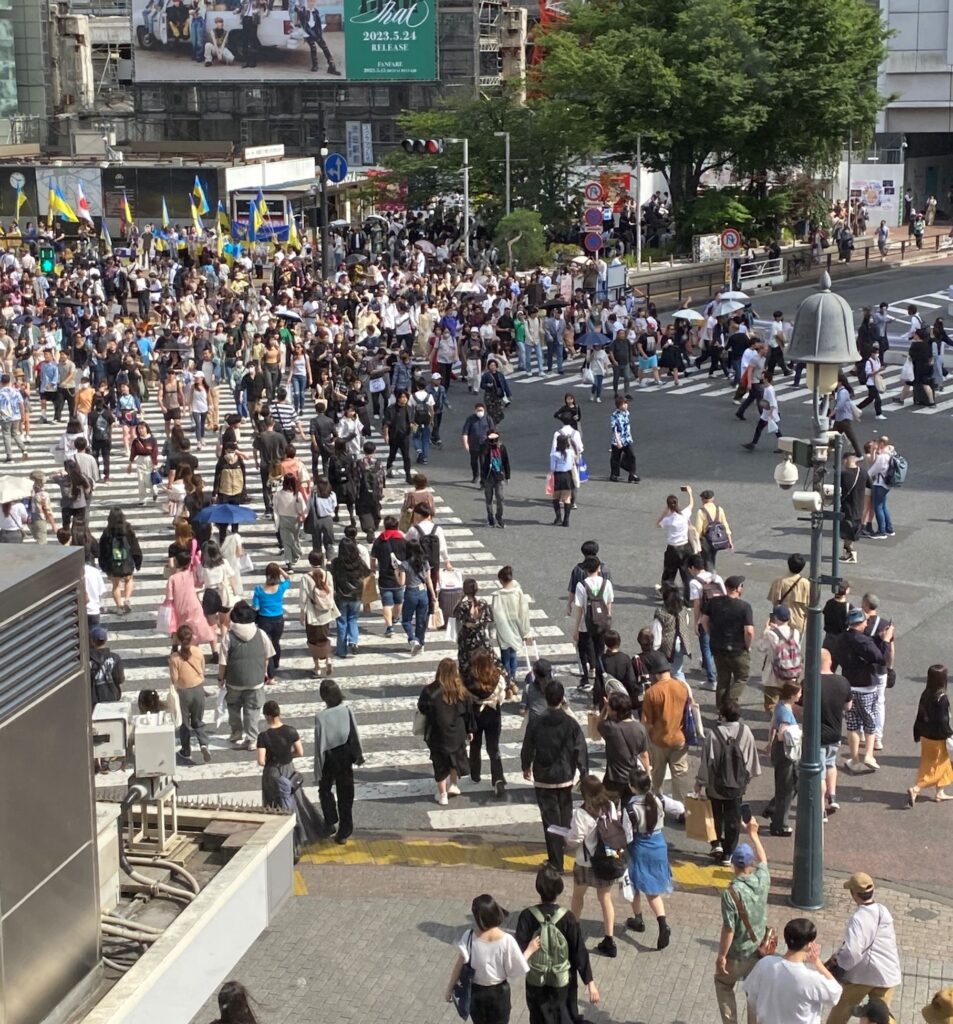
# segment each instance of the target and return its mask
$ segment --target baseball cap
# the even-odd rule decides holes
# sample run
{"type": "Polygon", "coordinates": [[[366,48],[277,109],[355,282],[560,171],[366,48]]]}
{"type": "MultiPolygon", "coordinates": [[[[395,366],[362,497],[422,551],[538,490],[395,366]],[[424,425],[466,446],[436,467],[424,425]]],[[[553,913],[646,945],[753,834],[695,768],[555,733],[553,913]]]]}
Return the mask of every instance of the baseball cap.
{"type": "Polygon", "coordinates": [[[93,641],[98,642],[104,642],[107,638],[107,630],[103,626],[97,625],[90,628],[90,636],[93,641]]]}
{"type": "Polygon", "coordinates": [[[790,618],[790,611],[786,605],[778,604],[773,607],[770,617],[779,622],[788,622],[790,618]]]}
{"type": "Polygon", "coordinates": [[[725,581],[725,588],[728,590],[732,590],[737,589],[745,583],[745,577],[740,575],[734,575],[728,577],[725,581]]]}
{"type": "Polygon", "coordinates": [[[643,669],[650,675],[657,675],[671,671],[671,665],[668,659],[659,651],[651,651],[641,657],[643,669]]]}
{"type": "Polygon", "coordinates": [[[848,613],[847,620],[848,625],[857,625],[866,622],[866,616],[863,610],[859,608],[854,608],[848,613]]]}
{"type": "Polygon", "coordinates": [[[433,373],[431,376],[431,380],[442,380],[442,375],[439,373],[433,373]]]}
{"type": "Polygon", "coordinates": [[[852,894],[865,895],[872,893],[874,886],[874,881],[870,875],[864,872],[857,872],[850,876],[850,878],[844,883],[843,888],[849,890],[852,894]]]}
{"type": "Polygon", "coordinates": [[[746,843],[740,843],[732,853],[730,859],[732,865],[739,868],[745,868],[750,866],[755,863],[756,856],[752,846],[746,843]]]}
{"type": "MultiPolygon", "coordinates": [[[[891,1016],[889,1008],[880,998],[871,997],[866,1004],[862,1006],[859,1012],[861,1018],[865,1020],[870,1024],[892,1024],[893,1019],[891,1016]]],[[[941,1021],[947,1018],[940,1018],[941,1021]]]]}

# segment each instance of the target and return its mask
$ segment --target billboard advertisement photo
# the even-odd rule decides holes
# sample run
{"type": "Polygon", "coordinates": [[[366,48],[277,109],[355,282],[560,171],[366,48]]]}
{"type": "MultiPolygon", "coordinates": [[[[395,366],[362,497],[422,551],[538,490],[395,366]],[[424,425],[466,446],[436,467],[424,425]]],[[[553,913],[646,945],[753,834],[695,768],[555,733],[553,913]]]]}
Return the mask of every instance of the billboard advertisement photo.
{"type": "Polygon", "coordinates": [[[436,41],[436,0],[210,0],[132,0],[133,37],[135,41],[134,75],[138,84],[180,82],[294,82],[341,79],[353,81],[431,81],[437,78],[436,41]]]}

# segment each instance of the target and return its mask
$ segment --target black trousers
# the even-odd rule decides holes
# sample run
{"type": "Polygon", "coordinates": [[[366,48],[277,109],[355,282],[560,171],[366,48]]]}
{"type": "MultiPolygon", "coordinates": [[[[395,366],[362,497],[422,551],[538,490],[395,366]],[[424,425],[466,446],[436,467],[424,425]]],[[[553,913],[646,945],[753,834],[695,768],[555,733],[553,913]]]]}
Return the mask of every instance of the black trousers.
{"type": "Polygon", "coordinates": [[[337,826],[337,833],[342,838],[348,838],[353,831],[354,780],[350,749],[346,744],[327,751],[318,788],[321,809],[326,825],[330,828],[337,826]]]}
{"type": "Polygon", "coordinates": [[[771,757],[774,773],[775,792],[772,802],[771,830],[777,831],[787,827],[791,805],[797,790],[797,765],[783,754],[783,744],[775,739],[771,753],[771,757]]]}
{"type": "Polygon", "coordinates": [[[562,874],[564,867],[564,858],[565,844],[562,837],[548,832],[548,826],[552,824],[567,828],[571,823],[573,791],[571,786],[556,788],[545,788],[535,787],[535,793],[541,816],[549,862],[562,874]]]}
{"type": "Polygon", "coordinates": [[[481,752],[485,736],[488,759],[490,763],[491,780],[494,785],[499,781],[504,781],[503,767],[499,749],[499,744],[502,725],[501,712],[499,708],[483,707],[475,713],[476,727],[469,749],[470,778],[477,783],[481,776],[481,752]]]}
{"type": "Polygon", "coordinates": [[[74,389],[59,387],[53,395],[54,417],[57,421],[61,420],[64,403],[68,410],[69,417],[73,416],[75,400],[75,394],[74,389]]]}
{"type": "Polygon", "coordinates": [[[601,708],[605,691],[603,661],[605,646],[604,634],[580,631],[577,646],[581,669],[587,675],[590,668],[595,670],[595,685],[593,691],[593,702],[601,708]]]}
{"type": "Polygon", "coordinates": [[[730,856],[737,845],[740,832],[741,817],[740,812],[741,798],[725,799],[709,797],[711,803],[716,835],[722,846],[726,857],[730,856]]]}
{"type": "Polygon", "coordinates": [[[473,984],[471,991],[471,1010],[470,1019],[473,1024],[509,1024],[511,1012],[511,995],[509,983],[505,981],[499,984],[488,986],[473,984]]]}
{"type": "Polygon", "coordinates": [[[269,679],[273,678],[280,665],[281,649],[280,643],[284,628],[284,616],[266,616],[259,613],[256,618],[256,624],[270,639],[275,649],[275,655],[268,659],[266,674],[269,679]]]}
{"type": "Polygon", "coordinates": [[[97,462],[101,464],[102,477],[109,477],[110,473],[110,466],[111,444],[110,440],[101,441],[93,440],[91,444],[91,451],[97,462]]]}
{"type": "Polygon", "coordinates": [[[620,447],[613,445],[610,450],[610,477],[615,480],[620,476],[620,472],[624,469],[627,473],[630,480],[637,474],[636,458],[632,442],[620,447]]]}
{"type": "Polygon", "coordinates": [[[321,30],[317,29],[313,34],[307,36],[306,40],[310,50],[311,55],[312,67],[317,69],[317,51],[319,47],[331,67],[334,63],[333,57],[329,49],[321,30]]]}
{"type": "Polygon", "coordinates": [[[411,446],[411,440],[410,435],[400,436],[395,436],[391,435],[388,443],[389,447],[388,458],[386,464],[387,471],[389,471],[393,465],[399,452],[402,457],[405,477],[407,482],[411,482],[410,472],[411,462],[410,450],[411,446]]]}
{"type": "Polygon", "coordinates": [[[661,581],[663,586],[667,583],[672,584],[679,575],[686,595],[689,588],[689,575],[685,564],[692,553],[691,545],[687,544],[675,546],[669,544],[665,550],[663,558],[663,569],[661,581]]]}
{"type": "Polygon", "coordinates": [[[469,452],[469,456],[471,472],[474,481],[478,480],[480,475],[480,459],[482,452],[482,448],[471,445],[469,452]]]}
{"type": "Polygon", "coordinates": [[[775,366],[779,366],[783,375],[788,373],[788,368],[785,363],[783,351],[780,347],[769,348],[767,363],[765,368],[767,372],[773,372],[775,366]]]}

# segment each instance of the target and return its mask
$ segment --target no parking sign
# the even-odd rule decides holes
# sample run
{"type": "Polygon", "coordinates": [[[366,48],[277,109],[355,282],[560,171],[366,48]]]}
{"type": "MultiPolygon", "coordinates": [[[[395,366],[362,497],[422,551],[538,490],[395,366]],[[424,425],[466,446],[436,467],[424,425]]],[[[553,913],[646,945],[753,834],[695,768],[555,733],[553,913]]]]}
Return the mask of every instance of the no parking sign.
{"type": "Polygon", "coordinates": [[[588,203],[601,203],[605,196],[605,191],[601,183],[596,181],[591,181],[584,186],[583,193],[585,198],[588,203]]]}
{"type": "Polygon", "coordinates": [[[720,239],[722,249],[729,252],[733,252],[739,248],[741,244],[741,234],[739,230],[734,228],[727,228],[721,234],[720,239]]]}

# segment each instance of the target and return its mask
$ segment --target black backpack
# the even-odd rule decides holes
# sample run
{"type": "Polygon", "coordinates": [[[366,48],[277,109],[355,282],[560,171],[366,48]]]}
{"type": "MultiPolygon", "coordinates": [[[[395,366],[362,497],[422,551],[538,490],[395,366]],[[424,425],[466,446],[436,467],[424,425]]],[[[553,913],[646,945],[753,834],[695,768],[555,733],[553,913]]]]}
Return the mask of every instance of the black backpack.
{"type": "Polygon", "coordinates": [[[414,408],[413,421],[415,425],[422,426],[428,426],[431,422],[431,410],[428,399],[421,402],[414,398],[414,408]]]}
{"type": "Polygon", "coordinates": [[[421,547],[431,569],[439,569],[441,564],[440,551],[440,543],[436,524],[433,524],[433,528],[429,533],[425,534],[418,528],[416,532],[420,540],[421,547]]]}
{"type": "Polygon", "coordinates": [[[710,769],[710,776],[717,791],[727,799],[741,798],[750,782],[750,774],[740,749],[738,738],[719,731],[719,740],[715,741],[714,757],[710,769]]]}
{"type": "Polygon", "coordinates": [[[624,828],[619,820],[610,819],[607,815],[601,815],[597,820],[595,832],[596,838],[595,848],[590,856],[584,843],[584,849],[596,878],[607,881],[616,881],[625,873],[628,863],[627,848],[624,828]]]}
{"type": "Polygon", "coordinates": [[[608,605],[603,596],[607,581],[603,578],[598,590],[594,592],[584,583],[587,593],[586,612],[587,632],[598,634],[607,632],[611,627],[611,616],[609,612],[608,605]]]}
{"type": "Polygon", "coordinates": [[[102,411],[96,417],[93,423],[92,432],[92,440],[101,442],[109,439],[109,420],[102,411]]]}

